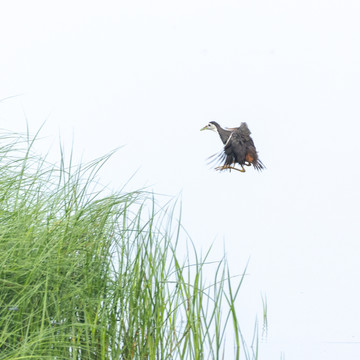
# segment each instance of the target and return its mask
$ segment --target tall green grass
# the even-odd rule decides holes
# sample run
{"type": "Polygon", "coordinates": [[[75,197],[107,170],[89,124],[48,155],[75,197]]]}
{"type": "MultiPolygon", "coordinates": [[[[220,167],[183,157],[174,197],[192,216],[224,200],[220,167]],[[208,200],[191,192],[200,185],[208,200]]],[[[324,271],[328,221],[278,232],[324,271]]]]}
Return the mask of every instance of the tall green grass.
{"type": "Polygon", "coordinates": [[[211,286],[205,276],[209,266],[214,270],[214,264],[207,264],[209,252],[203,257],[198,256],[194,245],[188,241],[188,256],[180,260],[176,249],[185,242],[186,237],[174,215],[174,206],[159,208],[151,195],[141,191],[106,194],[97,184],[97,173],[109,157],[101,158],[89,164],[74,166],[70,160],[66,167],[63,155],[59,166],[49,164],[46,159],[32,154],[33,138],[3,134],[0,141],[0,359],[253,359],[258,357],[257,345],[248,348],[241,333],[236,308],[236,301],[244,275],[232,280],[224,258],[216,264],[211,286]]]}

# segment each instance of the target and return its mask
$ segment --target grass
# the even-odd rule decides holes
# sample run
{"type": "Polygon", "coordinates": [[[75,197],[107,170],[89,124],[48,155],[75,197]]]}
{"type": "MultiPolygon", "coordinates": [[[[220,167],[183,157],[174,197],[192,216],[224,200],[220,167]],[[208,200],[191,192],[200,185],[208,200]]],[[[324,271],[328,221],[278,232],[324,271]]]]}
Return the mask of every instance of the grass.
{"type": "Polygon", "coordinates": [[[180,222],[173,219],[176,206],[158,207],[153,195],[139,191],[106,195],[96,182],[99,171],[108,158],[107,156],[85,165],[73,166],[71,159],[66,167],[63,155],[59,166],[49,164],[46,159],[34,155],[32,149],[35,139],[11,134],[2,134],[0,152],[0,359],[226,359],[233,358],[258,359],[257,335],[253,347],[248,348],[240,330],[236,302],[244,276],[231,279],[225,258],[214,264],[208,264],[209,251],[204,257],[199,257],[194,245],[188,240],[188,257],[179,260],[177,253],[178,244],[185,241],[180,222]],[[215,270],[211,285],[207,285],[205,278],[209,267],[215,270]]]}

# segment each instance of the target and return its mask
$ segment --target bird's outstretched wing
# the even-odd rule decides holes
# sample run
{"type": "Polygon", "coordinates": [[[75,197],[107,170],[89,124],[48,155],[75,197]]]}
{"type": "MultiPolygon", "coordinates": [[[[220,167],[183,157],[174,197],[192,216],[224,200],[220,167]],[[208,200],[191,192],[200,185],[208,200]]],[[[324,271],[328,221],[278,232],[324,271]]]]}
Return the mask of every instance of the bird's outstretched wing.
{"type": "Polygon", "coordinates": [[[235,131],[239,131],[239,130],[243,132],[244,133],[248,133],[250,135],[251,133],[248,127],[246,122],[241,122],[239,127],[230,128],[226,127],[225,129],[228,131],[232,131],[231,132],[235,131]]]}
{"type": "Polygon", "coordinates": [[[241,135],[244,139],[244,141],[248,141],[251,140],[252,142],[251,136],[250,138],[251,133],[250,129],[248,127],[246,122],[242,122],[240,126],[237,130],[241,135]]]}

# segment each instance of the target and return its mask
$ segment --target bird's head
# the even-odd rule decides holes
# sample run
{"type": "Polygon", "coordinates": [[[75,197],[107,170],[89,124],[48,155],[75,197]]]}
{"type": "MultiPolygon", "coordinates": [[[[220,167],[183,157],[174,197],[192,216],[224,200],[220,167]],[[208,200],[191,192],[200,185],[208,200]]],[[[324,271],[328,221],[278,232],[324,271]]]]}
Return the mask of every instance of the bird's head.
{"type": "Polygon", "coordinates": [[[215,126],[215,122],[212,121],[207,124],[207,125],[200,129],[200,131],[205,130],[211,130],[217,132],[217,127],[215,126]]]}

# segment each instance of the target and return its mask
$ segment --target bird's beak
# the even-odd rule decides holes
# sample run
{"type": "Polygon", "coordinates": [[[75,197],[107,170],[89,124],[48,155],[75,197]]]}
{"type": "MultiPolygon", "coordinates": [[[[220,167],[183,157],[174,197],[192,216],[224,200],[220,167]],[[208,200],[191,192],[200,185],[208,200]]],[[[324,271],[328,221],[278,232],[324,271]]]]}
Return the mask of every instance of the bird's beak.
{"type": "Polygon", "coordinates": [[[206,126],[202,128],[199,130],[202,131],[207,129],[207,126],[206,126]]]}

